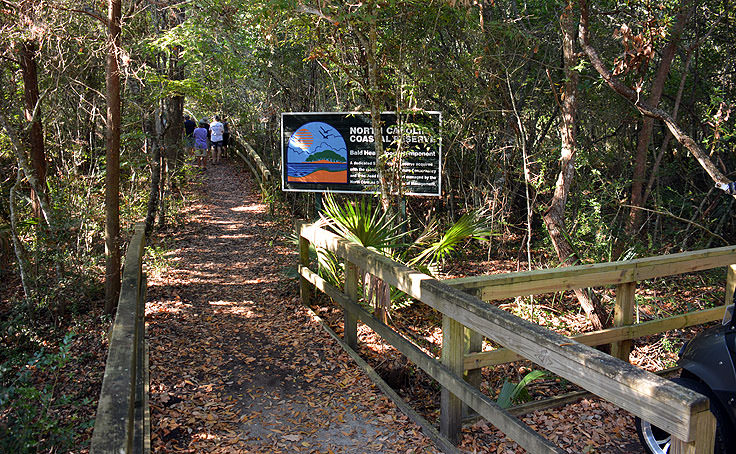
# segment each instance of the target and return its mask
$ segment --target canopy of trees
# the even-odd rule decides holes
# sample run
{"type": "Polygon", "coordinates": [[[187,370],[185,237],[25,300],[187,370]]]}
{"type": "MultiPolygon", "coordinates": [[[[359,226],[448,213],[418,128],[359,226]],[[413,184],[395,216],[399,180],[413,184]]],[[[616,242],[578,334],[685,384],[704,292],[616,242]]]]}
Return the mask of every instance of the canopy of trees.
{"type": "MultiPolygon", "coordinates": [[[[16,265],[3,271],[20,277],[28,306],[39,304],[55,291],[52,304],[63,308],[70,301],[83,301],[105,280],[108,312],[113,309],[120,248],[134,221],[145,217],[149,233],[165,223],[186,175],[181,137],[183,114],[200,119],[222,113],[239,137],[251,142],[275,172],[280,164],[279,113],[286,111],[368,111],[378,127],[381,111],[439,110],[443,112],[443,198],[412,200],[410,222],[419,227],[430,212],[449,222],[474,209],[485,209],[494,231],[508,241],[492,243],[489,253],[526,255],[526,267],[535,267],[621,259],[641,254],[721,245],[733,242],[733,200],[714,188],[714,182],[728,182],[733,174],[735,61],[731,53],[736,34],[736,9],[729,2],[676,0],[667,2],[503,1],[425,1],[369,0],[364,2],[257,0],[212,0],[208,2],[110,2],[106,4],[24,1],[0,5],[1,60],[0,135],[0,229],[2,252],[16,265]],[[99,263],[105,253],[107,266],[104,273],[99,263]]],[[[390,210],[400,189],[391,157],[378,135],[375,143],[384,207],[390,210]]],[[[604,326],[607,316],[593,296],[576,295],[597,326],[604,326]]],[[[310,195],[281,195],[299,216],[307,214],[310,195]]]]}

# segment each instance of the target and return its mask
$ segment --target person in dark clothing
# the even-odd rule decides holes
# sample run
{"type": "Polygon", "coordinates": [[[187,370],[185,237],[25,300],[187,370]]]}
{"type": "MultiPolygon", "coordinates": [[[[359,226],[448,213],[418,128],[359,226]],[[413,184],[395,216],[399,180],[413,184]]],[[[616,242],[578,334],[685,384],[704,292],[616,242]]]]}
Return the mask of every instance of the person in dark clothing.
{"type": "Polygon", "coordinates": [[[230,142],[230,134],[229,125],[227,121],[223,121],[224,126],[223,139],[223,143],[222,145],[223,153],[226,157],[227,155],[227,149],[230,142]]]}
{"type": "Polygon", "coordinates": [[[195,121],[191,119],[189,115],[184,115],[184,132],[185,146],[187,151],[191,151],[194,146],[194,138],[193,133],[197,125],[195,121]]]}

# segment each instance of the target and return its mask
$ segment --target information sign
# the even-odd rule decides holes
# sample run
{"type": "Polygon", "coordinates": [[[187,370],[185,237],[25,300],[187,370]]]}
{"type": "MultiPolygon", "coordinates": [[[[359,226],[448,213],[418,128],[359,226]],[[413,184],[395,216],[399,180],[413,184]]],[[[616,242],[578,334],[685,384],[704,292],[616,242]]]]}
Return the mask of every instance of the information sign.
{"type": "MultiPolygon", "coordinates": [[[[375,137],[369,113],[282,113],[282,187],[284,191],[360,193],[380,193],[376,164],[375,137]]],[[[382,113],[382,134],[387,161],[392,164],[400,163],[404,194],[411,195],[441,196],[441,141],[440,136],[441,116],[440,112],[426,112],[402,116],[402,124],[398,125],[396,113],[382,113]]]]}

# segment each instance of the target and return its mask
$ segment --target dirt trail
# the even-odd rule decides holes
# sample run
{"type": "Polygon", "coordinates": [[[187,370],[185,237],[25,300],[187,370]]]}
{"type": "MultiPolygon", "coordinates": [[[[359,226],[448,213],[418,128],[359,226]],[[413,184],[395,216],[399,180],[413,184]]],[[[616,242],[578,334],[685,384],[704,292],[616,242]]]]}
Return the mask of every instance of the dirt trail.
{"type": "Polygon", "coordinates": [[[185,208],[185,221],[163,237],[172,249],[167,270],[150,273],[147,316],[150,341],[152,436],[153,452],[267,452],[374,453],[437,452],[429,440],[380,392],[300,304],[296,281],[285,272],[297,262],[294,248],[288,245],[277,223],[271,220],[248,174],[228,163],[210,166],[203,176],[203,196],[185,208]]]}

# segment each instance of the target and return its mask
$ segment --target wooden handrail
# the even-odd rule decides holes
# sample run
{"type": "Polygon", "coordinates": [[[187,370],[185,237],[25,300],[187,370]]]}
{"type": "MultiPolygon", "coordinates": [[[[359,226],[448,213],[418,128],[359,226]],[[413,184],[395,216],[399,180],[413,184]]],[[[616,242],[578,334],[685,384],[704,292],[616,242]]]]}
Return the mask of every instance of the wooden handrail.
{"type": "Polygon", "coordinates": [[[261,184],[264,185],[271,182],[272,176],[271,172],[265,164],[262,159],[249,143],[243,140],[232,138],[235,145],[236,152],[251,168],[253,172],[259,179],[261,184]]]}
{"type": "Polygon", "coordinates": [[[728,246],[719,248],[687,252],[623,261],[581,265],[540,270],[461,278],[444,280],[447,285],[468,292],[475,292],[481,300],[488,301],[537,294],[549,293],[580,288],[597,287],[639,281],[726,266],[736,263],[736,246],[728,246]]]}
{"type": "Polygon", "coordinates": [[[95,454],[143,453],[150,452],[150,429],[148,421],[148,360],[145,342],[145,323],[144,319],[146,279],[142,269],[142,260],[145,242],[145,223],[137,224],[126,254],[121,289],[115,319],[111,328],[109,348],[91,443],[90,453],[95,454]]]}
{"type": "MultiPolygon", "coordinates": [[[[617,327],[575,335],[569,338],[578,342],[593,347],[623,340],[628,340],[660,333],[675,329],[680,329],[722,319],[725,311],[725,306],[720,306],[703,310],[645,322],[633,325],[617,327]]],[[[470,370],[525,359],[504,347],[491,351],[472,353],[465,355],[464,364],[466,370],[470,370]]]]}
{"type": "MultiPolygon", "coordinates": [[[[689,452],[695,449],[705,452],[712,445],[715,422],[709,410],[709,403],[706,397],[580,343],[515,316],[420,272],[346,240],[315,225],[303,224],[297,227],[301,239],[328,250],[367,271],[412,297],[436,309],[448,317],[531,360],[539,365],[667,431],[689,445],[675,444],[689,452]]],[[[696,258],[675,254],[670,263],[679,263],[679,272],[693,271],[705,259],[712,268],[714,256],[725,264],[734,262],[734,248],[723,248],[696,258]],[[689,263],[689,259],[695,260],[694,266],[689,263]]],[[[659,267],[665,265],[661,260],[640,259],[634,265],[618,269],[620,282],[629,282],[663,272],[659,267]]],[[[586,280],[584,268],[597,275],[593,283],[600,285],[603,273],[615,273],[616,268],[585,265],[576,269],[582,280],[586,280]]],[[[579,284],[568,273],[564,285],[575,289],[579,284]]],[[[526,283],[544,281],[530,272],[523,279],[526,283]]],[[[534,285],[513,289],[517,291],[538,291],[534,285]]],[[[606,279],[614,279],[614,275],[608,274],[606,279]]],[[[513,278],[507,284],[514,286],[513,278]]],[[[472,402],[464,401],[475,409],[472,402]]],[[[558,278],[557,287],[563,283],[558,278]]],[[[509,297],[519,294],[509,292],[509,297]]]]}

